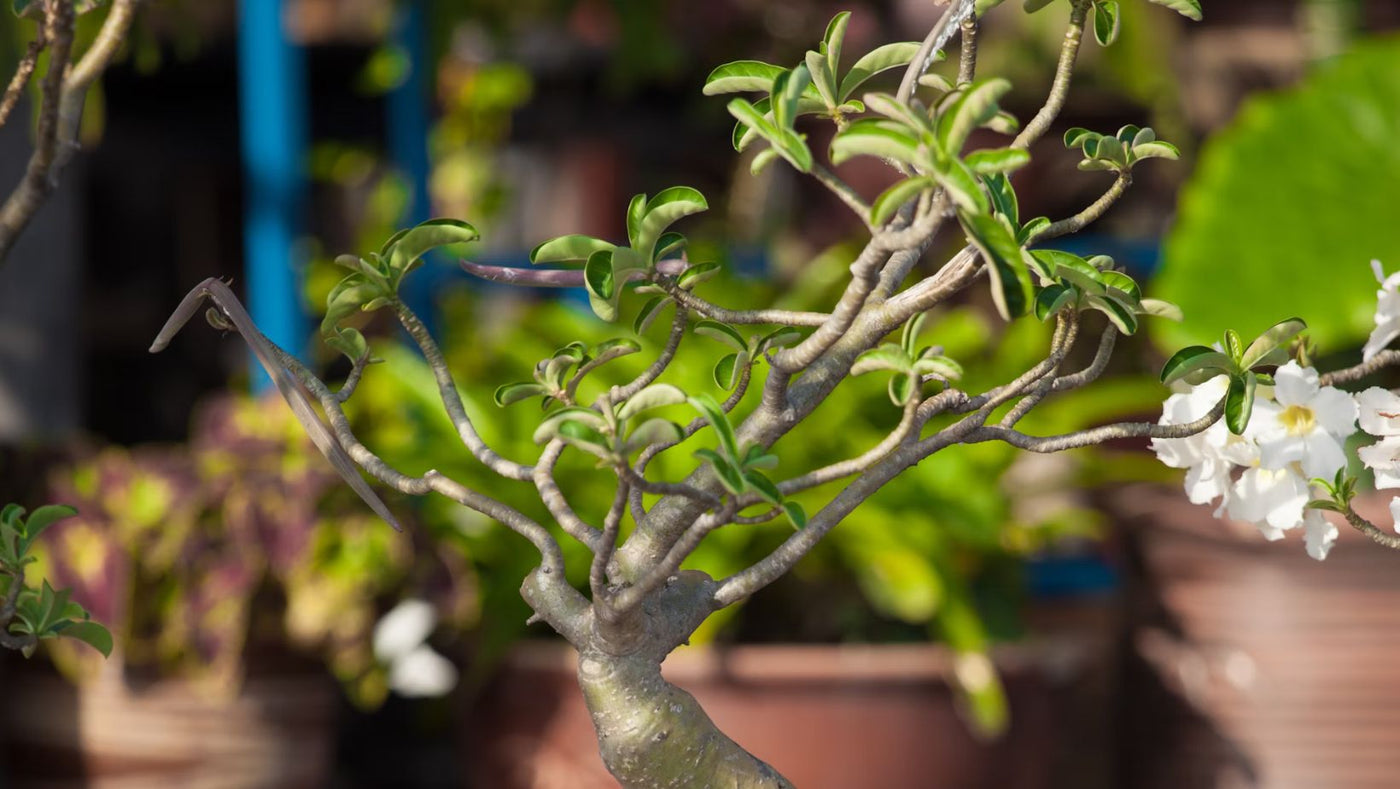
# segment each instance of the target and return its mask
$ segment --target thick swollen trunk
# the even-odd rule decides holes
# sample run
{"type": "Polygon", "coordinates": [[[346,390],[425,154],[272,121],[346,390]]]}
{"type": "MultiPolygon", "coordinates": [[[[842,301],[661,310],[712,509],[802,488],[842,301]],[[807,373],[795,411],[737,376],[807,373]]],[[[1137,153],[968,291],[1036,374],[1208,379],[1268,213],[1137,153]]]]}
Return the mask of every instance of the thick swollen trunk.
{"type": "Polygon", "coordinates": [[[658,662],[642,656],[618,657],[591,651],[579,655],[579,681],[596,728],[602,757],[609,770],[626,789],[792,789],[789,781],[720,732],[691,695],[663,680],[658,662]]]}

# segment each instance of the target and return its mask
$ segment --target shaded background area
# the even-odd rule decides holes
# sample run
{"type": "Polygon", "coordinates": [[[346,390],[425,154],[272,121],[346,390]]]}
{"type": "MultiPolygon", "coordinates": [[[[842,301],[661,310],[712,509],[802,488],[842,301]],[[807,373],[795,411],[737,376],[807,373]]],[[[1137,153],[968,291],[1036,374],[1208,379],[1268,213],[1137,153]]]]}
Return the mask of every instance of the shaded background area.
{"type": "MultiPolygon", "coordinates": [[[[923,35],[942,7],[910,0],[858,4],[527,0],[465,3],[304,0],[282,4],[280,33],[302,59],[304,137],[284,128],[301,167],[276,173],[298,189],[282,259],[257,260],[246,218],[259,205],[245,129],[267,84],[249,83],[236,3],[163,0],[146,5],[124,60],[108,71],[85,133],[85,148],[0,274],[0,497],[31,502],[62,496],[93,517],[55,537],[48,567],[99,602],[89,606],[129,643],[123,664],[99,667],[79,653],[53,656],[69,676],[127,670],[130,688],[81,697],[31,663],[6,660],[2,682],[20,682],[27,705],[121,734],[137,696],[152,727],[178,731],[218,717],[272,724],[260,737],[152,749],[115,736],[89,743],[8,739],[6,760],[20,787],[32,761],[60,762],[73,782],[183,768],[217,751],[217,771],[256,761],[270,771],[248,785],[366,787],[543,785],[544,765],[558,764],[559,785],[580,786],[591,768],[566,747],[536,741],[579,713],[573,680],[548,657],[500,667],[510,644],[531,635],[516,589],[531,559],[501,527],[431,502],[389,501],[411,524],[412,538],[397,541],[329,481],[284,413],[238,398],[256,383],[242,344],[196,325],[158,357],[145,351],[174,304],[200,279],[221,276],[252,302],[289,300],[290,345],[342,375],[314,330],[340,254],[372,251],[397,228],[434,215],[464,218],[483,231],[473,259],[522,266],[535,243],[566,232],[617,238],[629,197],[682,183],[701,189],[712,209],[687,226],[692,255],[724,263],[726,294],[816,302],[831,295],[862,227],[835,198],[781,166],[750,177],[749,156],[733,152],[724,100],[699,93],[711,67],[737,58],[796,63],[836,10],[853,9],[847,52],[923,35]],[[432,600],[440,615],[431,640],[462,672],[451,696],[423,701],[389,692],[391,669],[370,648],[373,623],[405,596],[432,600]],[[236,714],[146,692],[168,677],[194,677],[199,699],[240,698],[236,714]],[[503,691],[553,686],[562,692],[539,701],[503,691]],[[517,740],[486,746],[495,720],[517,740]]],[[[1360,543],[1339,546],[1367,558],[1325,570],[1249,542],[1201,548],[1239,560],[1221,569],[1178,554],[1205,511],[1185,512],[1166,547],[1145,539],[1144,494],[1089,496],[1102,483],[1168,479],[1136,445],[1057,462],[984,447],[926,464],[904,490],[881,494],[793,576],[700,634],[709,643],[933,643],[910,678],[866,677],[856,682],[918,704],[891,717],[947,743],[948,786],[1382,786],[1396,764],[1380,713],[1321,712],[1268,695],[1296,680],[1328,700],[1347,673],[1317,681],[1309,669],[1338,660],[1370,677],[1387,673],[1368,650],[1388,638],[1385,618],[1317,630],[1280,615],[1257,642],[1244,638],[1259,610],[1311,611],[1307,598],[1282,600],[1279,584],[1320,585],[1327,610],[1390,590],[1389,566],[1360,543]],[[993,641],[1013,711],[1009,738],[984,746],[972,735],[981,714],[943,646],[993,641]],[[1313,773],[1288,758],[1313,731],[1354,725],[1372,738],[1354,752],[1329,739],[1307,763],[1363,767],[1313,773]],[[1356,646],[1342,654],[1305,648],[1330,639],[1356,646]],[[1299,721],[1280,736],[1269,718],[1299,721]]],[[[1141,168],[1130,195],[1067,248],[1111,254],[1137,276],[1151,278],[1202,149],[1253,94],[1293,85],[1362,38],[1400,27],[1400,3],[1211,1],[1199,25],[1141,0],[1123,0],[1123,40],[1104,51],[1087,42],[1069,105],[1016,180],[1024,216],[1065,217],[1100,195],[1103,176],[1079,171],[1058,137],[1066,128],[1148,125],[1183,148],[1183,161],[1141,168]]],[[[468,280],[445,254],[414,275],[406,296],[440,336],[469,401],[493,440],[524,457],[534,414],[493,410],[490,392],[573,338],[593,343],[617,334],[582,315],[579,295],[520,292],[468,280]]],[[[453,452],[422,368],[387,325],[370,324],[387,361],[371,370],[352,415],[385,458],[493,484],[453,452]]],[[[1053,69],[1067,4],[1028,17],[1010,0],[984,23],[981,71],[1013,80],[1004,106],[1022,120],[1035,113],[1053,69]]],[[[995,382],[1034,357],[1045,332],[994,325],[976,294],[931,320],[929,332],[995,382]]],[[[1039,427],[1063,430],[1122,414],[1157,415],[1159,348],[1126,341],[1104,393],[1048,410],[1039,427]]],[[[794,451],[800,464],[861,450],[893,425],[881,387],[856,385],[825,414],[847,428],[794,451]]],[[[778,680],[780,702],[756,702],[766,678],[729,665],[694,681],[719,685],[712,703],[803,708],[814,677],[778,680]]],[[[718,574],[761,555],[784,535],[762,530],[739,537],[716,534],[696,563],[718,574]]],[[[28,149],[23,123],[0,129],[0,184],[15,179],[28,149]]],[[[869,198],[893,181],[878,163],[853,161],[838,172],[869,198]]],[[[12,59],[25,30],[6,13],[0,61],[12,59]]],[[[699,352],[680,369],[701,387],[717,354],[699,352]]],[[[580,510],[606,509],[606,498],[581,492],[580,510]]],[[[582,463],[563,474],[582,489],[589,477],[582,463]]]]}

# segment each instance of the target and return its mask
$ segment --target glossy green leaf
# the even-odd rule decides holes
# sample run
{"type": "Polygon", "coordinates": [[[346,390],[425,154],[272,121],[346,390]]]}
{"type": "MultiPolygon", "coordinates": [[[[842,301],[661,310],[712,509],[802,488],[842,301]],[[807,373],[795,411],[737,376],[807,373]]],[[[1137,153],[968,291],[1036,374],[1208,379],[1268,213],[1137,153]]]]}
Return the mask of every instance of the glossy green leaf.
{"type": "Polygon", "coordinates": [[[387,256],[394,286],[416,266],[422,256],[433,249],[448,245],[476,241],[481,237],[472,225],[456,219],[438,218],[420,223],[401,235],[391,246],[387,256]]]}
{"type": "Polygon", "coordinates": [[[920,47],[920,42],[898,42],[881,46],[859,58],[841,81],[840,94],[842,102],[851,97],[858,88],[875,75],[890,69],[906,66],[917,53],[920,47]]]}
{"type": "Polygon", "coordinates": [[[811,83],[817,90],[823,101],[833,108],[840,102],[837,95],[838,86],[829,68],[827,59],[823,54],[817,51],[809,50],[805,55],[804,62],[807,70],[811,77],[811,83]]]}
{"type": "Polygon", "coordinates": [[[540,384],[527,382],[521,382],[502,385],[495,390],[493,398],[497,406],[503,407],[532,397],[549,395],[550,391],[540,384]]]}
{"type": "Polygon", "coordinates": [[[647,196],[644,192],[633,196],[629,204],[626,214],[626,223],[629,242],[635,250],[640,248],[641,224],[646,212],[647,196]]]}
{"type": "Polygon", "coordinates": [[[1065,146],[1071,149],[1081,149],[1092,143],[1096,145],[1102,135],[1081,127],[1073,127],[1065,132],[1064,137],[1064,142],[1065,146]]]}
{"type": "Polygon", "coordinates": [[[1177,305],[1167,301],[1149,298],[1141,300],[1140,307],[1143,314],[1159,317],[1179,322],[1185,319],[1183,312],[1177,305]]]}
{"type": "Polygon", "coordinates": [[[941,115],[938,121],[938,138],[941,149],[950,156],[959,153],[971,132],[995,116],[999,109],[997,101],[1011,89],[1010,82],[1002,78],[993,78],[975,82],[961,91],[941,115]]]}
{"type": "Polygon", "coordinates": [[[986,184],[992,207],[995,212],[1006,217],[1013,226],[1019,225],[1019,207],[1018,198],[1008,176],[1003,173],[995,173],[983,176],[982,180],[986,184]]]}
{"type": "Polygon", "coordinates": [[[653,253],[658,241],[666,229],[681,218],[708,210],[708,203],[700,192],[690,187],[676,186],[664,190],[647,202],[643,211],[643,218],[639,221],[638,236],[634,249],[641,258],[648,261],[654,259],[653,253]]]}
{"type": "Polygon", "coordinates": [[[95,621],[73,621],[57,631],[60,636],[80,641],[87,644],[106,657],[110,657],[114,645],[112,636],[106,627],[95,621]]]}
{"type": "Polygon", "coordinates": [[[705,262],[692,265],[682,272],[677,279],[677,286],[684,290],[691,290],[697,285],[717,275],[720,270],[720,265],[715,262],[705,262]]]}
{"type": "Polygon", "coordinates": [[[915,352],[918,345],[918,338],[928,317],[927,312],[920,312],[908,319],[902,327],[899,348],[912,360],[915,356],[915,352]]]}
{"type": "Polygon", "coordinates": [[[811,76],[805,64],[796,67],[775,78],[770,96],[774,125],[781,129],[786,129],[791,127],[798,114],[798,103],[804,92],[811,83],[811,76]]]}
{"type": "Polygon", "coordinates": [[[1090,295],[1086,298],[1088,304],[1106,315],[1110,321],[1122,334],[1130,336],[1136,333],[1138,326],[1138,322],[1133,310],[1115,299],[1097,295],[1090,295]]]}
{"type": "Polygon", "coordinates": [[[1234,370],[1234,363],[1227,355],[1206,346],[1190,346],[1180,350],[1170,358],[1161,371],[1160,379],[1163,384],[1170,384],[1198,371],[1209,370],[1219,370],[1221,374],[1234,370]]]}
{"type": "Polygon", "coordinates": [[[873,225],[880,226],[888,222],[903,205],[917,198],[922,192],[936,188],[938,183],[932,176],[916,176],[899,181],[879,195],[871,205],[870,220],[873,225]]]}
{"type": "Polygon", "coordinates": [[[1141,290],[1137,283],[1127,274],[1117,271],[1102,271],[1099,276],[1099,281],[1107,287],[1116,288],[1130,296],[1135,302],[1141,299],[1141,290]]]}
{"type": "Polygon", "coordinates": [[[771,89],[773,81],[787,70],[782,67],[760,61],[742,60],[724,64],[714,69],[707,78],[702,92],[706,95],[715,95],[737,92],[767,92],[771,89]]]}
{"type": "Polygon", "coordinates": [[[1225,417],[1227,427],[1234,435],[1241,435],[1247,427],[1252,411],[1257,380],[1255,374],[1247,372],[1242,375],[1231,376],[1226,396],[1225,417]]]}
{"type": "Polygon", "coordinates": [[[801,340],[804,336],[804,331],[791,327],[780,327],[765,335],[755,344],[755,353],[761,353],[769,349],[790,346],[801,340]]]}
{"type": "Polygon", "coordinates": [[[1295,317],[1277,323],[1254,340],[1244,351],[1240,360],[1240,368],[1246,370],[1260,364],[1270,352],[1281,347],[1307,328],[1307,323],[1300,318],[1295,317]]]}
{"type": "Polygon", "coordinates": [[[999,313],[1006,320],[1024,314],[1032,302],[1033,292],[1028,269],[1013,233],[1004,223],[1004,219],[989,215],[960,213],[959,218],[970,240],[978,249],[988,263],[988,270],[991,280],[993,301],[999,313]]]}
{"type": "Polygon", "coordinates": [[[662,383],[657,383],[646,387],[639,391],[627,400],[618,411],[618,418],[624,422],[631,419],[641,412],[655,408],[685,403],[687,399],[685,393],[674,385],[662,383]]]}
{"type": "Polygon", "coordinates": [[[934,177],[959,209],[966,212],[984,216],[988,215],[991,209],[989,199],[982,187],[983,181],[961,160],[954,157],[940,157],[934,173],[934,177]]]}
{"type": "Polygon", "coordinates": [[[1150,0],[1153,2],[1176,11],[1183,16],[1196,21],[1202,20],[1202,10],[1199,0],[1150,0]]]}
{"type": "Polygon", "coordinates": [[[825,56],[828,74],[834,76],[839,74],[840,61],[845,35],[851,15],[850,11],[843,11],[836,14],[829,23],[824,34],[820,52],[825,56]]]}
{"type": "Polygon", "coordinates": [[[738,442],[728,418],[719,404],[708,392],[689,397],[688,401],[710,424],[715,430],[720,446],[727,457],[738,458],[739,454],[738,442]]]}
{"type": "Polygon", "coordinates": [[[954,360],[946,356],[935,354],[921,356],[913,365],[913,371],[915,375],[920,377],[932,374],[949,381],[960,379],[964,372],[962,366],[954,360]]]}
{"type": "Polygon", "coordinates": [[[662,308],[673,301],[670,296],[657,296],[645,302],[634,321],[634,331],[639,335],[645,333],[660,313],[662,308]]]}
{"type": "Polygon", "coordinates": [[[793,527],[797,530],[805,528],[808,522],[808,517],[803,507],[798,503],[794,501],[784,501],[781,506],[785,515],[793,527]]]}
{"type": "Polygon", "coordinates": [[[832,164],[840,164],[856,155],[866,155],[889,159],[911,165],[919,161],[918,152],[919,144],[917,139],[907,131],[892,126],[889,122],[876,119],[861,119],[852,123],[833,138],[830,150],[832,164]]]}
{"type": "Polygon", "coordinates": [[[741,352],[749,350],[748,340],[735,328],[724,323],[709,319],[703,319],[696,322],[692,329],[696,334],[707,337],[722,343],[741,352]]]}
{"type": "Polygon", "coordinates": [[[759,471],[752,469],[744,469],[743,476],[746,485],[756,493],[765,501],[774,505],[781,505],[783,497],[777,486],[768,478],[759,471]]]}
{"type": "Polygon", "coordinates": [[[25,521],[23,536],[18,542],[18,553],[22,557],[39,537],[55,522],[76,515],[78,510],[70,506],[64,505],[45,505],[34,510],[25,521]]]}
{"type": "Polygon", "coordinates": [[[609,440],[604,433],[580,421],[572,420],[564,420],[559,424],[558,436],[571,446],[594,455],[604,460],[611,460],[613,453],[609,440]]]}
{"type": "Polygon", "coordinates": [[[585,285],[590,297],[590,303],[600,319],[610,321],[616,319],[616,309],[615,298],[618,294],[614,268],[613,252],[609,250],[600,250],[589,257],[584,268],[585,285]]]}
{"type": "Polygon", "coordinates": [[[1117,39],[1120,25],[1120,16],[1118,3],[1114,0],[1098,0],[1094,5],[1094,16],[1093,25],[1096,41],[1101,46],[1109,46],[1117,39]]]}
{"type": "Polygon", "coordinates": [[[1135,159],[1139,160],[1153,158],[1162,158],[1175,161],[1180,157],[1179,149],[1173,144],[1163,141],[1154,141],[1133,145],[1132,152],[1135,159]]]}
{"type": "Polygon", "coordinates": [[[529,255],[530,262],[536,264],[545,263],[584,262],[594,253],[600,251],[610,251],[616,248],[614,244],[584,235],[566,235],[542,243],[534,248],[529,255]]]}
{"type": "Polygon", "coordinates": [[[1040,321],[1045,321],[1063,309],[1076,303],[1079,293],[1076,289],[1070,286],[1056,283],[1041,289],[1036,298],[1034,310],[1036,316],[1040,321]]]}
{"type": "Polygon", "coordinates": [[[562,424],[568,421],[579,422],[590,426],[597,430],[603,429],[607,423],[604,417],[594,410],[578,406],[567,406],[552,413],[537,427],[532,436],[532,441],[540,445],[559,435],[562,424]]]}
{"type": "Polygon", "coordinates": [[[1030,163],[1030,156],[1028,152],[1020,149],[1007,148],[978,150],[970,153],[963,160],[972,171],[983,175],[1002,174],[1012,172],[1030,163]]]}
{"type": "Polygon", "coordinates": [[[656,241],[653,257],[653,262],[664,258],[668,255],[680,252],[687,244],[686,236],[673,231],[663,233],[656,241]]]}
{"type": "Polygon", "coordinates": [[[908,373],[897,373],[890,378],[887,387],[887,391],[892,403],[898,406],[904,405],[918,393],[918,381],[914,376],[908,373]]]}
{"type": "Polygon", "coordinates": [[[744,492],[746,486],[741,471],[726,457],[710,449],[698,449],[694,454],[706,461],[713,467],[720,482],[731,494],[738,495],[744,492]]]}
{"type": "Polygon", "coordinates": [[[899,346],[887,343],[877,348],[869,350],[860,355],[852,366],[850,372],[851,376],[859,376],[873,371],[886,370],[901,372],[911,372],[913,362],[909,355],[899,346]]]}
{"type": "Polygon", "coordinates": [[[661,418],[653,418],[643,422],[629,433],[626,443],[626,451],[629,453],[653,444],[671,444],[678,443],[685,438],[684,430],[677,424],[661,418]]]}

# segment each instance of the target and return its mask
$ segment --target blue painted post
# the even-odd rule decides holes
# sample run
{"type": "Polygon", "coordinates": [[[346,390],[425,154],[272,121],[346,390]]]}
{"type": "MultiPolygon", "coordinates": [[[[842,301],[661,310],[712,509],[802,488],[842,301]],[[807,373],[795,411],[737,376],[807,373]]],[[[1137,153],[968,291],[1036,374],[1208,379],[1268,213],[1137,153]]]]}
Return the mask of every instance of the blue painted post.
{"type": "MultiPolygon", "coordinates": [[[[283,22],[283,0],[241,0],[239,7],[239,72],[242,152],[244,167],[245,209],[244,225],[246,293],[252,317],[267,337],[296,355],[303,356],[307,323],[300,300],[301,260],[296,259],[296,241],[302,225],[306,183],[307,118],[306,81],[303,52],[288,39],[283,22]]],[[[254,390],[261,391],[270,383],[258,364],[251,364],[254,390]]]]}
{"type": "MultiPolygon", "coordinates": [[[[409,187],[409,200],[400,222],[401,227],[408,227],[431,218],[431,199],[429,189],[430,166],[428,142],[430,119],[430,95],[432,84],[424,0],[408,0],[400,3],[394,31],[394,43],[406,56],[409,71],[404,81],[388,93],[385,104],[387,145],[391,159],[409,187]]],[[[426,266],[404,281],[402,295],[406,302],[421,318],[430,331],[436,330],[436,311],[432,302],[432,293],[448,273],[438,266],[426,266]]]]}

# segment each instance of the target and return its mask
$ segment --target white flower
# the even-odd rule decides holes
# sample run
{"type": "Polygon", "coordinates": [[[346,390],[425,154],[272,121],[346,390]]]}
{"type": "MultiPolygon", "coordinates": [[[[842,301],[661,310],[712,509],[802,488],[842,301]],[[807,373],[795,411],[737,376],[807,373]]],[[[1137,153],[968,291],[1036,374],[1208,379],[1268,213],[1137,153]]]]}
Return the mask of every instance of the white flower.
{"type": "Polygon", "coordinates": [[[1356,403],[1346,392],[1336,388],[1319,386],[1317,370],[1300,366],[1291,360],[1275,372],[1274,397],[1279,407],[1254,416],[1259,425],[1257,435],[1261,465],[1270,469],[1280,469],[1297,462],[1307,477],[1330,478],[1347,463],[1342,444],[1353,433],[1358,411],[1356,403]]]}
{"type": "Polygon", "coordinates": [[[1358,394],[1355,399],[1359,407],[1359,420],[1362,431],[1382,438],[1382,440],[1370,446],[1359,448],[1357,454],[1366,466],[1374,471],[1376,488],[1400,488],[1400,397],[1389,391],[1378,387],[1372,387],[1358,394]]]}
{"type": "Polygon", "coordinates": [[[1320,562],[1326,558],[1338,536],[1338,528],[1325,518],[1320,510],[1307,510],[1304,517],[1305,537],[1306,548],[1309,555],[1320,562]]]}
{"type": "Polygon", "coordinates": [[[1392,515],[1392,519],[1395,526],[1396,531],[1400,533],[1400,498],[1393,498],[1390,504],[1389,508],[1392,515]]]}
{"type": "Polygon", "coordinates": [[[1271,469],[1258,466],[1245,471],[1233,489],[1227,513],[1231,519],[1253,522],[1268,540],[1277,540],[1283,538],[1283,532],[1303,524],[1306,503],[1311,499],[1308,481],[1293,467],[1271,469]]]}
{"type": "Polygon", "coordinates": [[[400,695],[407,697],[437,697],[447,694],[455,686],[458,676],[457,669],[451,662],[424,643],[390,664],[388,679],[389,687],[400,695]]]}
{"type": "Polygon", "coordinates": [[[1382,288],[1377,291],[1378,302],[1374,320],[1376,325],[1363,348],[1363,361],[1368,361],[1387,346],[1400,335],[1400,271],[1385,277],[1379,260],[1371,260],[1371,266],[1382,288]]]}
{"type": "MultiPolygon", "coordinates": [[[[1151,445],[1161,462],[1170,467],[1187,469],[1186,491],[1193,504],[1208,504],[1228,493],[1232,484],[1231,473],[1236,465],[1250,465],[1257,457],[1257,451],[1251,442],[1229,433],[1223,423],[1218,422],[1202,433],[1179,439],[1153,439],[1151,445]]],[[[1173,394],[1166,400],[1159,424],[1168,425],[1187,424],[1205,416],[1225,395],[1229,381],[1223,376],[1219,376],[1192,388],[1189,392],[1173,394]]]]}
{"type": "Polygon", "coordinates": [[[445,694],[455,686],[458,672],[451,662],[434,650],[425,642],[437,625],[436,613],[431,603],[416,599],[405,599],[382,617],[376,625],[373,634],[373,650],[377,659],[388,666],[388,683],[390,688],[401,695],[409,697],[439,696],[445,694]]]}

